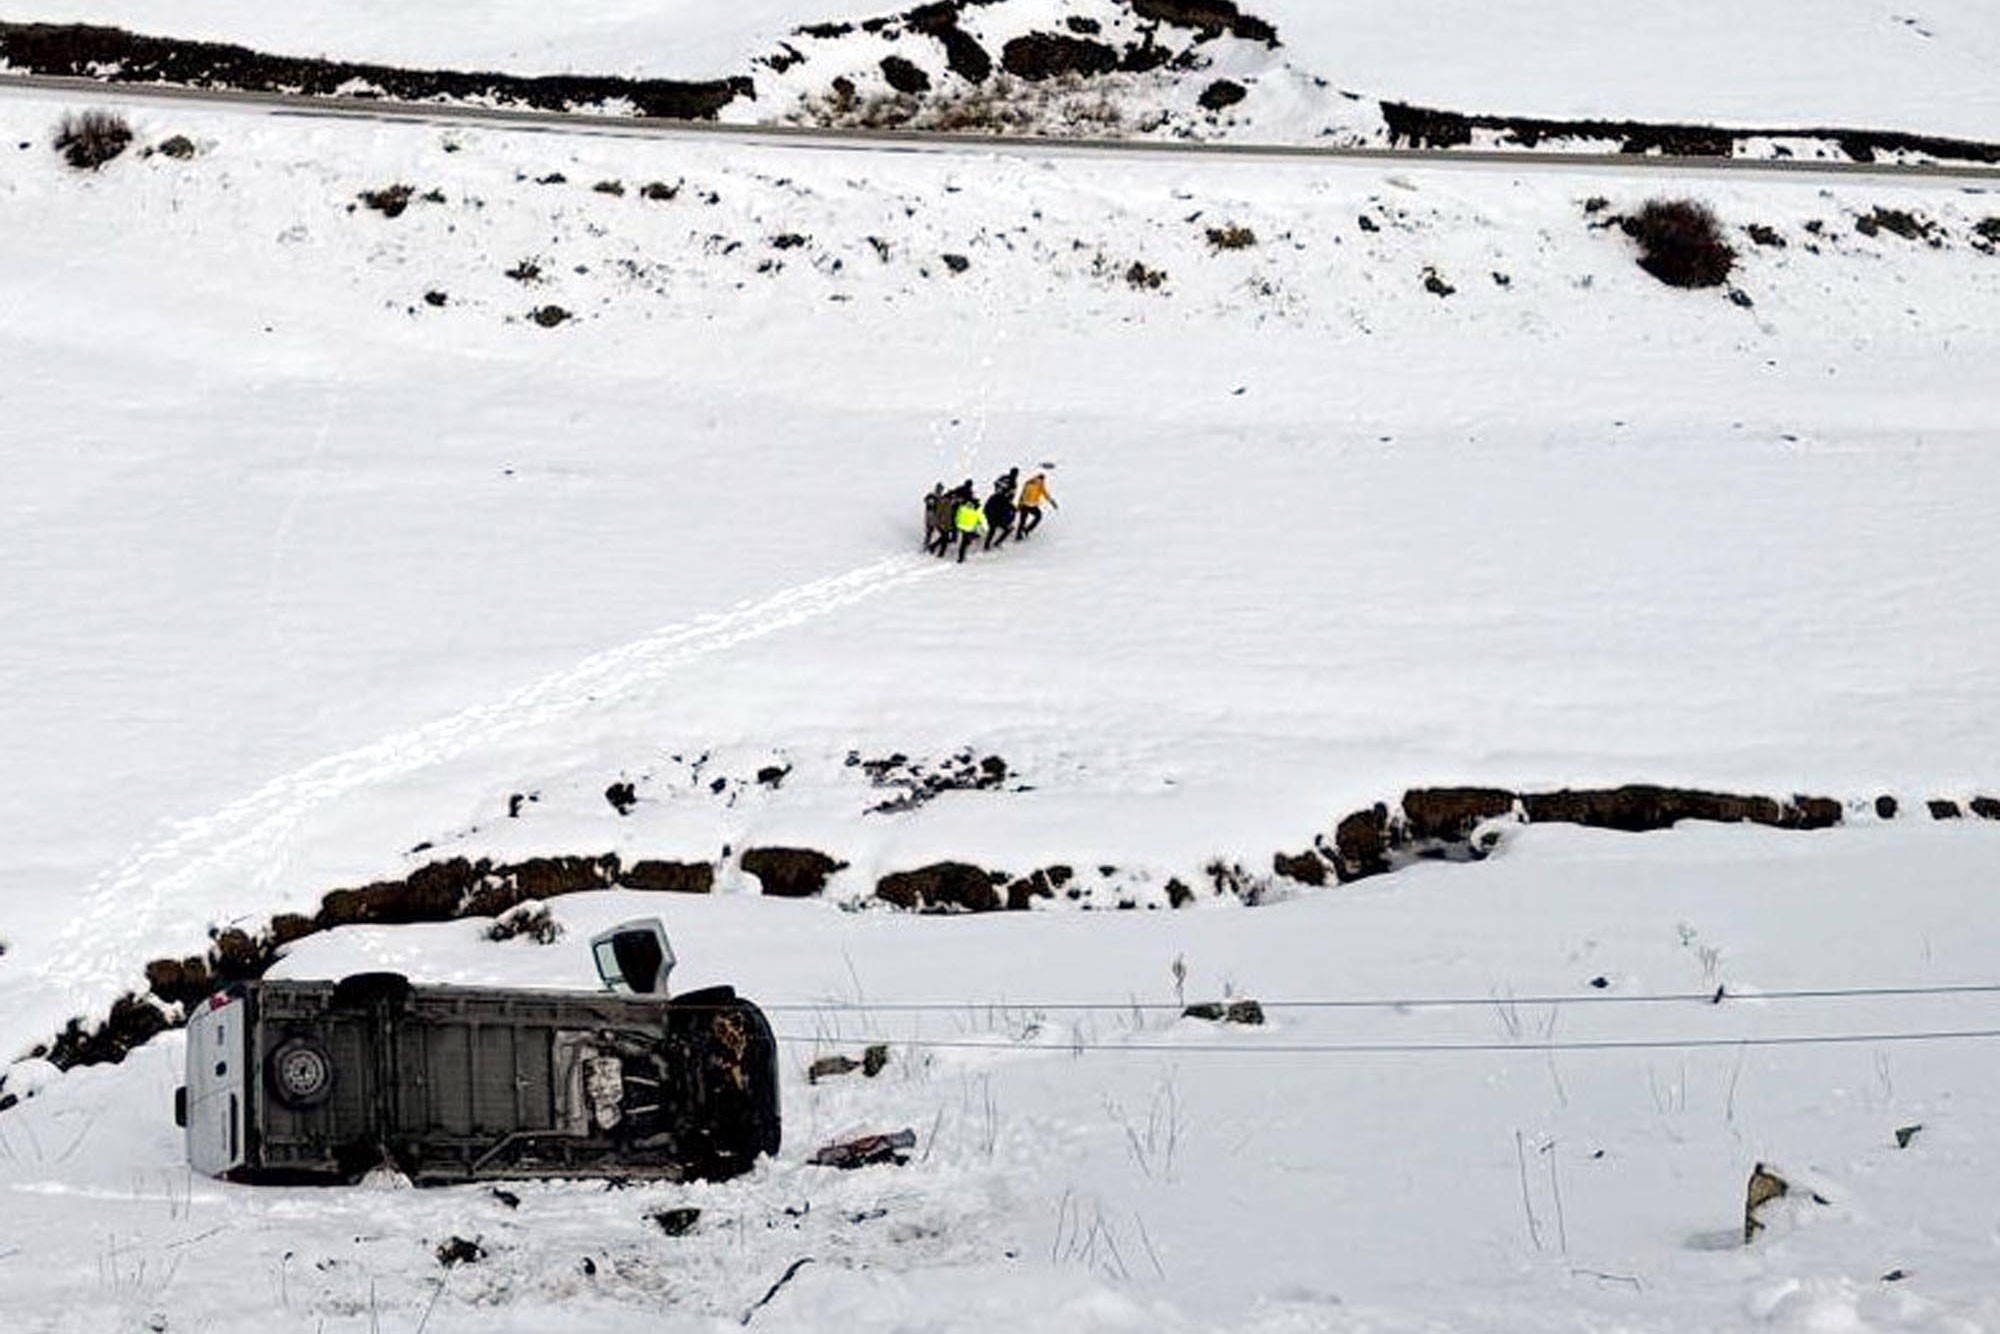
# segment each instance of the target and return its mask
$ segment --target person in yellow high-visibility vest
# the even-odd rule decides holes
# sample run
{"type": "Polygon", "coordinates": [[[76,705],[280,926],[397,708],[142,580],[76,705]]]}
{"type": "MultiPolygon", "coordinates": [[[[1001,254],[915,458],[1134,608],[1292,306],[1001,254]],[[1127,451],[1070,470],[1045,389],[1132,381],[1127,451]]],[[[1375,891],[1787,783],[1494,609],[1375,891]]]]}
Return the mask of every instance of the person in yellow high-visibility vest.
{"type": "Polygon", "coordinates": [[[1017,525],[1015,533],[1017,540],[1023,539],[1037,527],[1042,520],[1042,505],[1060,508],[1048,489],[1046,474],[1038,471],[1030,477],[1024,485],[1017,506],[1017,525]]]}
{"type": "Polygon", "coordinates": [[[958,561],[962,563],[970,546],[988,527],[983,509],[976,500],[966,497],[960,501],[953,520],[958,534],[958,561]]]}

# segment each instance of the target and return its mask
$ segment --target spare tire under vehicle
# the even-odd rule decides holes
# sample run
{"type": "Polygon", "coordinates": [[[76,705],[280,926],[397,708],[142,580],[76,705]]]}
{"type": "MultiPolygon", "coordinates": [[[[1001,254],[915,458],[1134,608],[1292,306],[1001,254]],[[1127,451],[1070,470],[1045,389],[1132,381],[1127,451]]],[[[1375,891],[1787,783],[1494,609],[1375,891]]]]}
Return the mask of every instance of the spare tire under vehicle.
{"type": "Polygon", "coordinates": [[[324,1045],[310,1038],[294,1037],[279,1044],[271,1053],[265,1063],[266,1080],[272,1093],[286,1107],[302,1110],[318,1106],[331,1097],[335,1086],[335,1068],[331,1054],[324,1045]]]}

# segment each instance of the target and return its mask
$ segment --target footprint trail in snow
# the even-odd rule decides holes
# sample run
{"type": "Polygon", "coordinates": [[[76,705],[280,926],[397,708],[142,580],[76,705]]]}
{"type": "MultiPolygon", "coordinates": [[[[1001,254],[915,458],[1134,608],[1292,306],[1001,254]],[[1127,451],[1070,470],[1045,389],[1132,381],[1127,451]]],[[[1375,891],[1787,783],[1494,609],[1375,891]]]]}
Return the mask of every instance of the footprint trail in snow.
{"type": "Polygon", "coordinates": [[[642,689],[692,662],[821,617],[940,572],[945,567],[916,555],[892,557],[722,612],[662,629],[642,639],[601,653],[496,700],[321,760],[275,780],[208,816],[176,822],[164,838],[132,853],[98,879],[41,970],[45,979],[66,979],[78,1006],[88,1006],[105,981],[127,978],[146,957],[165,948],[193,948],[197,943],[163,927],[170,912],[203,912],[205,897],[185,898],[221,877],[258,889],[270,887],[283,867],[285,847],[301,819],[318,806],[363,788],[394,780],[500,740],[642,689]]]}

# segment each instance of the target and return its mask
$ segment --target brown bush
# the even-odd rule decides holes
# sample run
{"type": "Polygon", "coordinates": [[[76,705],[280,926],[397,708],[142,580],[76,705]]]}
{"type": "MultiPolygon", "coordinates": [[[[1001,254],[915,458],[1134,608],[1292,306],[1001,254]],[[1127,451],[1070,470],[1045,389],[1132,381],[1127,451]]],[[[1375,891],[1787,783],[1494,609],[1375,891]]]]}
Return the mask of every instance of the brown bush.
{"type": "Polygon", "coordinates": [[[128,122],[116,113],[99,109],[93,109],[75,114],[66,114],[59,125],[52,143],[71,166],[80,169],[96,170],[122,153],[132,140],[133,133],[128,122]]]}
{"type": "Polygon", "coordinates": [[[388,218],[398,217],[405,211],[415,192],[413,186],[398,183],[377,190],[361,191],[358,197],[365,206],[381,213],[388,218]]]}
{"type": "Polygon", "coordinates": [[[1719,223],[1708,206],[1692,200],[1649,200],[1635,216],[1623,220],[1623,230],[1637,242],[1641,251],[1640,266],[1665,284],[1683,288],[1709,287],[1723,285],[1734,266],[1736,254],[1723,238],[1719,223]]]}

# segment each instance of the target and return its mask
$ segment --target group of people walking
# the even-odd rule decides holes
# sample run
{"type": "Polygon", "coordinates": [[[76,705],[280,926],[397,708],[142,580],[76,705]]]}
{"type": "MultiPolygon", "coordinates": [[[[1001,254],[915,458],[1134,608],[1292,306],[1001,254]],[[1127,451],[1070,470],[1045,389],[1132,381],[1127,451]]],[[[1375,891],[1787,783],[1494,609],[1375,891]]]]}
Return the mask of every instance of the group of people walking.
{"type": "Polygon", "coordinates": [[[1002,545],[1011,537],[1022,541],[1041,524],[1043,507],[1059,508],[1048,489],[1046,473],[1037,471],[1022,485],[1018,466],[1001,474],[983,505],[977,498],[974,483],[969,479],[948,491],[940,481],[925,498],[926,552],[942,557],[948,556],[955,540],[958,561],[963,562],[973,543],[983,537],[986,551],[1002,545]]]}

